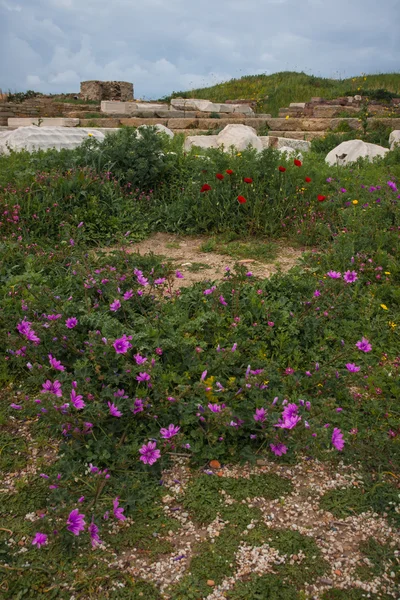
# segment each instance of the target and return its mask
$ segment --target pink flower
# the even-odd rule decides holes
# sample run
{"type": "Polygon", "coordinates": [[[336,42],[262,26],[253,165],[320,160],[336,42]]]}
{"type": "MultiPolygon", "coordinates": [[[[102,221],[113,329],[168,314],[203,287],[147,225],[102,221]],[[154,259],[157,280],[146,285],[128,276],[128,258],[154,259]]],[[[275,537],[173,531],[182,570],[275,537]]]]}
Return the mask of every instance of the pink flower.
{"type": "Polygon", "coordinates": [[[140,460],[145,464],[152,465],[159,459],[161,455],[160,450],[156,448],[156,442],[149,442],[143,445],[139,450],[140,455],[141,453],[140,460]]]}
{"type": "Polygon", "coordinates": [[[50,364],[50,366],[56,370],[63,371],[65,371],[65,367],[62,365],[60,361],[59,361],[50,354],[48,356],[50,364]]]}
{"type": "Polygon", "coordinates": [[[67,318],[65,324],[68,329],[72,329],[75,328],[78,323],[78,322],[77,318],[73,317],[69,318],[67,318]]]}
{"type": "Polygon", "coordinates": [[[326,274],[331,278],[334,279],[339,279],[341,278],[341,274],[342,273],[331,270],[326,274]]]}
{"type": "Polygon", "coordinates": [[[113,512],[116,519],[123,521],[127,518],[123,515],[124,509],[125,508],[119,507],[119,497],[116,497],[114,501],[113,502],[113,512]]]}
{"type": "Polygon", "coordinates": [[[117,354],[125,354],[131,347],[132,349],[132,345],[129,341],[129,339],[131,339],[131,335],[129,337],[124,334],[121,338],[115,340],[113,346],[117,354]]]}
{"type": "Polygon", "coordinates": [[[164,439],[169,439],[173,437],[179,433],[180,427],[172,424],[171,424],[166,428],[161,428],[160,431],[161,437],[164,439]]]}
{"type": "Polygon", "coordinates": [[[132,289],[131,289],[126,292],[125,292],[123,296],[124,300],[128,300],[132,298],[134,294],[132,289]]]}
{"type": "Polygon", "coordinates": [[[372,346],[368,340],[364,337],[363,336],[361,341],[357,341],[356,346],[359,350],[364,352],[367,353],[371,351],[372,350],[372,346]]]}
{"type": "Polygon", "coordinates": [[[263,408],[256,408],[255,413],[253,416],[254,420],[260,422],[264,422],[266,419],[266,409],[262,407],[263,408]]]}
{"type": "Polygon", "coordinates": [[[110,414],[115,417],[119,417],[118,418],[122,416],[122,412],[120,411],[119,410],[115,404],[108,401],[108,405],[110,414]]]}
{"type": "Polygon", "coordinates": [[[12,409],[17,410],[22,410],[22,405],[14,404],[16,403],[11,403],[10,406],[12,409]]]}
{"type": "Polygon", "coordinates": [[[185,277],[183,275],[178,269],[175,274],[177,276],[175,277],[181,279],[185,277]]]}
{"type": "Polygon", "coordinates": [[[342,451],[344,447],[345,443],[344,440],[343,435],[340,429],[336,428],[334,428],[332,435],[331,441],[333,445],[338,451],[342,451]]]}
{"type": "Polygon", "coordinates": [[[46,382],[42,384],[43,390],[42,388],[41,393],[50,393],[55,395],[58,397],[62,397],[62,393],[61,384],[58,380],[55,380],[54,383],[49,380],[46,380],[46,382]]]}
{"type": "Polygon", "coordinates": [[[144,364],[147,360],[148,359],[142,356],[139,353],[133,356],[137,365],[139,365],[144,364]]]}
{"type": "Polygon", "coordinates": [[[43,533],[37,532],[34,537],[32,541],[32,545],[37,545],[37,548],[40,548],[42,545],[46,545],[48,540],[48,536],[47,535],[43,533]]]}
{"type": "Polygon", "coordinates": [[[83,402],[83,397],[82,395],[78,395],[75,389],[72,389],[70,396],[71,402],[75,409],[79,410],[83,409],[86,405],[84,401],[83,402]]]}
{"type": "Polygon", "coordinates": [[[112,303],[110,305],[110,310],[114,312],[116,312],[120,307],[121,309],[121,302],[117,299],[112,303]]]}
{"type": "Polygon", "coordinates": [[[67,522],[67,530],[74,534],[74,535],[79,536],[80,532],[84,530],[86,523],[84,519],[86,515],[80,514],[78,509],[74,509],[69,515],[67,522]]]}
{"type": "Polygon", "coordinates": [[[222,295],[219,297],[219,301],[222,305],[227,306],[227,303],[222,295]]]}
{"type": "Polygon", "coordinates": [[[136,378],[137,381],[140,382],[150,381],[151,377],[148,373],[144,372],[140,372],[138,376],[136,378]]]}
{"type": "Polygon", "coordinates": [[[270,444],[271,451],[277,456],[280,456],[287,453],[287,446],[281,443],[277,443],[279,444],[270,444]]]}
{"type": "Polygon", "coordinates": [[[355,373],[360,371],[361,367],[357,366],[353,363],[347,363],[346,366],[347,370],[352,373],[355,373]]]}
{"type": "Polygon", "coordinates": [[[89,533],[91,540],[92,547],[94,548],[98,545],[102,543],[98,534],[99,529],[95,524],[93,519],[88,528],[89,533]]]}
{"type": "Polygon", "coordinates": [[[356,281],[358,279],[356,271],[351,271],[349,270],[345,272],[343,278],[346,283],[352,283],[356,281]]]}

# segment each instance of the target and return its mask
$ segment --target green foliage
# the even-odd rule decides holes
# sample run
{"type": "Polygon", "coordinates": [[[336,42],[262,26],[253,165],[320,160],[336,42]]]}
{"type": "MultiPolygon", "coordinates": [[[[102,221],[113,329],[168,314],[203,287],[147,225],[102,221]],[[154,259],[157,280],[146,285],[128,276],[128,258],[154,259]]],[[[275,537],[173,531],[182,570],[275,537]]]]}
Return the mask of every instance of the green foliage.
{"type": "Polygon", "coordinates": [[[268,574],[263,576],[251,575],[247,581],[239,581],[235,586],[234,591],[228,592],[227,596],[228,600],[300,600],[301,597],[295,586],[288,583],[276,575],[268,574]]]}
{"type": "Polygon", "coordinates": [[[16,92],[12,93],[10,90],[7,94],[7,101],[10,102],[16,102],[21,103],[25,101],[42,95],[41,93],[33,91],[34,90],[29,90],[25,92],[16,92]]]}

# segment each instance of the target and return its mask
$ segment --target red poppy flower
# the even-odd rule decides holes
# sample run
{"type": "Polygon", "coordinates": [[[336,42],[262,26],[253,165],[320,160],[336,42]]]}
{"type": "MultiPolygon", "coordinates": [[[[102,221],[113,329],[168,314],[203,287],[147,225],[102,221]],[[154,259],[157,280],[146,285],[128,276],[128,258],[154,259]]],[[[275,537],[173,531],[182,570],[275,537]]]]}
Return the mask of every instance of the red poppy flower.
{"type": "Polygon", "coordinates": [[[322,195],[318,195],[317,198],[319,202],[324,202],[322,201],[326,200],[326,196],[322,195]]]}
{"type": "Polygon", "coordinates": [[[204,183],[200,191],[201,193],[209,191],[212,189],[210,185],[206,183],[205,185],[204,183]]]}
{"type": "Polygon", "coordinates": [[[227,169],[226,172],[228,175],[232,175],[233,174],[233,170],[229,169],[227,169]]]}
{"type": "Polygon", "coordinates": [[[305,182],[310,183],[312,181],[310,177],[305,177],[305,182]]]}
{"type": "Polygon", "coordinates": [[[282,171],[282,173],[286,171],[286,168],[282,166],[279,166],[278,168],[281,173],[282,171]]]}
{"type": "Polygon", "coordinates": [[[296,159],[294,159],[294,165],[298,167],[301,167],[302,166],[302,162],[300,160],[296,159]]]}
{"type": "Polygon", "coordinates": [[[237,199],[240,204],[243,204],[247,202],[246,198],[240,195],[239,195],[237,199]]]}
{"type": "Polygon", "coordinates": [[[217,173],[216,176],[217,179],[222,180],[224,179],[224,177],[221,173],[217,173]]]}
{"type": "Polygon", "coordinates": [[[245,183],[250,184],[253,182],[252,178],[245,177],[243,180],[245,183]]]}

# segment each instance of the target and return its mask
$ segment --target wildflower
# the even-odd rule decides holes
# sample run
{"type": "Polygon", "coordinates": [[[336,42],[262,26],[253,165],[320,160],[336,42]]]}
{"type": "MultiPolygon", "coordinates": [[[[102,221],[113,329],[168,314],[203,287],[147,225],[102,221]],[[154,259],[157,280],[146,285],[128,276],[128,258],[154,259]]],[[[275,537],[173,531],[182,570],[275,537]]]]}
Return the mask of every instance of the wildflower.
{"type": "Polygon", "coordinates": [[[388,310],[388,307],[384,304],[380,304],[380,307],[384,310],[388,310]]]}
{"type": "Polygon", "coordinates": [[[222,410],[224,406],[225,405],[219,405],[215,403],[216,404],[209,403],[208,406],[209,410],[214,413],[220,413],[222,410]]]}
{"type": "Polygon", "coordinates": [[[71,402],[75,409],[79,410],[83,409],[86,405],[84,401],[83,402],[83,397],[82,395],[78,395],[75,389],[72,389],[70,396],[71,402]]]}
{"type": "Polygon", "coordinates": [[[296,159],[294,159],[294,165],[298,167],[301,167],[302,166],[302,162],[300,160],[296,159]]]}
{"type": "Polygon", "coordinates": [[[331,441],[333,445],[336,449],[340,451],[343,450],[345,444],[344,440],[343,435],[340,429],[336,428],[334,428],[332,435],[331,441]]]}
{"type": "Polygon", "coordinates": [[[164,439],[169,439],[173,437],[179,433],[180,427],[172,424],[171,424],[166,428],[161,428],[160,431],[161,437],[164,439]]]}
{"type": "Polygon", "coordinates": [[[112,303],[110,305],[110,310],[114,312],[116,312],[120,307],[121,309],[121,302],[117,299],[112,303]]]}
{"type": "Polygon", "coordinates": [[[237,198],[238,202],[241,204],[245,204],[247,201],[245,197],[241,195],[240,194],[237,198]]]}
{"type": "Polygon", "coordinates": [[[113,346],[117,354],[125,354],[132,346],[129,341],[130,337],[129,339],[125,334],[120,338],[115,340],[113,346]]]}
{"type": "Polygon", "coordinates": [[[280,456],[287,453],[287,446],[281,443],[277,443],[279,444],[270,444],[271,451],[277,456],[280,456]]]}
{"type": "Polygon", "coordinates": [[[321,294],[321,292],[317,289],[316,289],[313,294],[314,297],[319,297],[321,294]]]}
{"type": "Polygon", "coordinates": [[[221,181],[224,179],[224,175],[220,174],[222,173],[217,173],[216,176],[217,179],[221,181]]]}
{"type": "Polygon", "coordinates": [[[50,364],[50,366],[59,371],[65,371],[65,367],[61,364],[61,362],[56,359],[50,354],[48,356],[50,364]]]}
{"type": "Polygon", "coordinates": [[[183,279],[184,277],[184,275],[178,270],[176,270],[175,274],[176,278],[183,279]]]}
{"type": "Polygon", "coordinates": [[[356,346],[359,350],[364,352],[366,353],[371,351],[372,350],[372,346],[368,340],[364,337],[363,336],[361,341],[357,341],[356,346]]]}
{"type": "Polygon", "coordinates": [[[357,201],[356,199],[352,201],[352,203],[353,205],[357,205],[358,203],[358,199],[357,201]]]}
{"type": "Polygon", "coordinates": [[[286,171],[286,168],[282,166],[280,166],[279,165],[278,170],[282,173],[286,171]]]}
{"type": "Polygon", "coordinates": [[[161,285],[165,283],[166,279],[164,278],[157,278],[159,279],[155,279],[154,282],[155,285],[161,285]]]}
{"type": "Polygon", "coordinates": [[[55,380],[54,383],[49,380],[46,380],[46,382],[42,384],[43,390],[42,388],[41,393],[50,393],[55,395],[58,397],[62,397],[62,393],[61,384],[58,380],[55,380]]]}
{"type": "Polygon", "coordinates": [[[11,403],[10,406],[12,409],[17,410],[22,410],[22,405],[14,404],[16,403],[11,403]]]}
{"type": "Polygon", "coordinates": [[[357,277],[357,272],[348,270],[344,273],[343,278],[346,283],[351,283],[355,282],[358,278],[357,277]]]}
{"type": "Polygon", "coordinates": [[[134,358],[137,365],[139,365],[144,364],[147,360],[147,358],[143,357],[138,353],[132,357],[134,358]]]}
{"type": "Polygon", "coordinates": [[[207,370],[206,370],[202,372],[201,379],[199,380],[204,381],[206,376],[207,376],[207,370]]]}
{"type": "Polygon", "coordinates": [[[74,535],[79,536],[80,532],[84,530],[86,524],[84,519],[86,515],[80,514],[78,509],[74,509],[69,515],[67,522],[67,530],[74,534],[74,535]]]}
{"type": "Polygon", "coordinates": [[[203,184],[203,185],[200,190],[201,193],[207,192],[211,190],[212,189],[210,185],[208,184],[203,184]]]}
{"type": "Polygon", "coordinates": [[[310,177],[305,177],[305,182],[310,183],[312,181],[310,177]]]}
{"type": "Polygon", "coordinates": [[[211,288],[207,289],[203,292],[204,295],[208,295],[212,294],[215,289],[216,289],[216,286],[212,286],[211,288]]]}
{"type": "Polygon", "coordinates": [[[138,376],[136,378],[137,381],[140,382],[150,381],[151,377],[147,372],[140,372],[138,376]]]}
{"type": "Polygon", "coordinates": [[[326,196],[324,195],[319,194],[317,197],[318,202],[324,202],[322,201],[326,200],[326,196]]]}
{"type": "Polygon", "coordinates": [[[130,410],[132,411],[134,415],[140,413],[138,412],[143,412],[144,409],[143,400],[139,398],[136,398],[134,401],[134,405],[132,409],[130,410]]]}
{"type": "Polygon", "coordinates": [[[222,295],[219,297],[219,301],[222,305],[227,306],[227,303],[222,295]]]}
{"type": "Polygon", "coordinates": [[[99,530],[99,529],[95,524],[93,519],[88,528],[88,530],[91,540],[92,547],[94,548],[98,545],[102,543],[98,534],[99,530]]]}
{"type": "Polygon", "coordinates": [[[357,366],[353,363],[347,363],[346,366],[347,370],[352,373],[355,373],[360,371],[361,367],[357,366]]]}
{"type": "Polygon", "coordinates": [[[229,169],[227,169],[226,172],[228,175],[232,175],[233,174],[233,170],[229,169]]]}
{"type": "Polygon", "coordinates": [[[134,294],[132,289],[126,291],[123,296],[124,300],[128,300],[132,298],[134,294]]]}
{"type": "Polygon", "coordinates": [[[156,448],[156,442],[149,442],[143,445],[139,450],[140,455],[141,453],[140,460],[145,464],[152,465],[159,459],[161,455],[160,450],[156,448]]]}
{"type": "Polygon", "coordinates": [[[333,279],[339,279],[341,278],[341,274],[342,273],[331,270],[328,273],[327,271],[327,276],[333,279]]]}
{"type": "Polygon", "coordinates": [[[67,318],[65,324],[68,329],[72,329],[75,328],[78,323],[78,322],[77,318],[73,317],[69,318],[67,318]]]}
{"type": "Polygon", "coordinates": [[[113,512],[116,519],[123,521],[127,518],[123,515],[124,509],[125,508],[119,507],[119,497],[116,497],[114,501],[113,502],[113,512]]]}
{"type": "Polygon", "coordinates": [[[249,184],[253,183],[253,179],[248,177],[246,177],[242,180],[246,183],[249,184]]]}
{"type": "Polygon", "coordinates": [[[237,343],[234,343],[231,349],[231,352],[235,352],[237,348],[237,343]]]}
{"type": "Polygon", "coordinates": [[[389,321],[388,324],[391,328],[393,331],[397,326],[397,324],[395,322],[391,321],[389,321]]]}
{"type": "Polygon", "coordinates": [[[390,187],[393,191],[397,191],[397,187],[395,183],[391,181],[388,181],[387,183],[388,187],[390,187]]]}
{"type": "Polygon", "coordinates": [[[266,419],[266,409],[262,407],[263,408],[256,408],[255,413],[253,416],[254,420],[258,422],[264,422],[266,419]]]}
{"type": "Polygon", "coordinates": [[[115,417],[120,417],[122,416],[122,412],[120,411],[119,410],[115,404],[108,401],[108,405],[110,414],[115,417]]]}
{"type": "Polygon", "coordinates": [[[37,545],[37,548],[39,548],[39,550],[42,545],[46,545],[48,540],[48,536],[47,535],[43,533],[37,532],[34,537],[32,541],[32,545],[37,545]]]}

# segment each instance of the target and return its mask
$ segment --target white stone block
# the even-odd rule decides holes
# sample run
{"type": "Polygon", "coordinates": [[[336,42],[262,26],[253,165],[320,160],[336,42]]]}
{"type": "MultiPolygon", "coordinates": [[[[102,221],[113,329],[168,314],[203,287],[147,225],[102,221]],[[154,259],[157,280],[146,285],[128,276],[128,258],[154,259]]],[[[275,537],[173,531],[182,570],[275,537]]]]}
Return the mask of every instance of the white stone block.
{"type": "Polygon", "coordinates": [[[360,158],[367,158],[370,162],[377,157],[384,157],[389,150],[388,148],[385,148],[378,145],[367,143],[361,140],[350,140],[341,143],[327,154],[325,160],[330,166],[339,165],[346,165],[350,163],[355,162],[360,158]]]}
{"type": "Polygon", "coordinates": [[[184,149],[187,151],[194,147],[197,147],[205,149],[212,148],[218,148],[218,135],[196,135],[194,136],[190,136],[186,137],[184,144],[184,149]]]}
{"type": "Polygon", "coordinates": [[[400,130],[396,130],[392,131],[389,137],[389,140],[390,150],[394,150],[395,146],[398,145],[400,146],[400,130]]]}
{"type": "Polygon", "coordinates": [[[7,132],[2,132],[0,138],[0,153],[9,153],[10,149],[18,151],[24,149],[29,151],[55,149],[59,150],[64,149],[76,149],[87,137],[92,137],[100,141],[104,141],[105,135],[96,129],[82,128],[58,127],[41,127],[32,126],[28,127],[23,127],[7,132]]]}
{"type": "Polygon", "coordinates": [[[293,108],[304,109],[306,105],[306,103],[290,103],[289,106],[289,108],[293,108]]]}
{"type": "MultiPolygon", "coordinates": [[[[79,124],[79,118],[49,118],[45,117],[40,119],[41,122],[40,127],[77,127],[79,124]]],[[[33,125],[38,127],[39,123],[39,118],[21,118],[9,117],[8,120],[8,126],[13,127],[29,127],[33,125]]]]}

